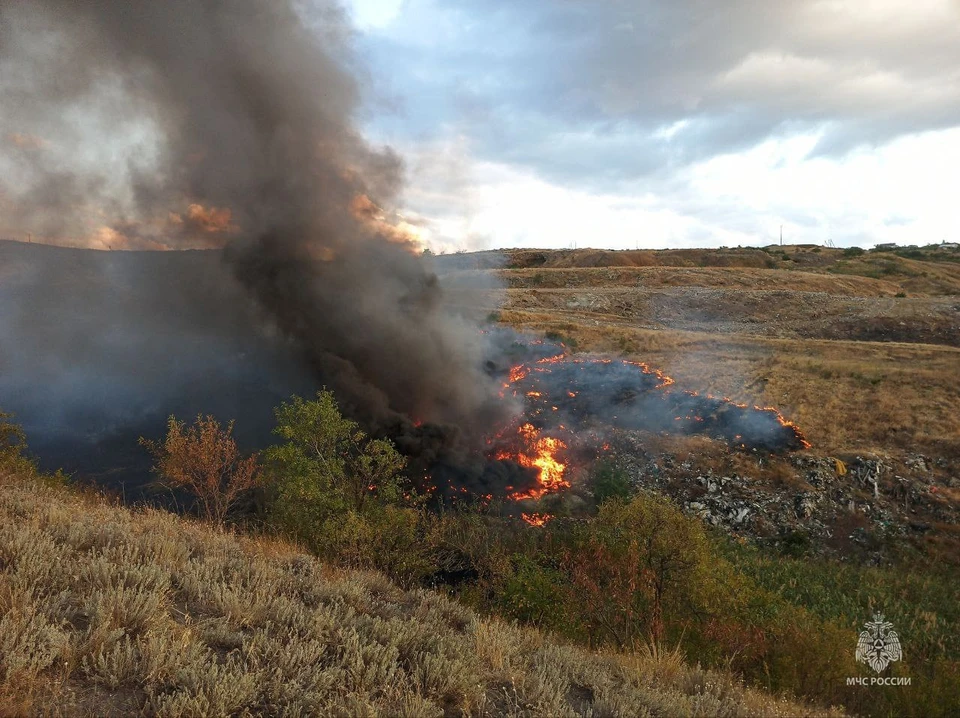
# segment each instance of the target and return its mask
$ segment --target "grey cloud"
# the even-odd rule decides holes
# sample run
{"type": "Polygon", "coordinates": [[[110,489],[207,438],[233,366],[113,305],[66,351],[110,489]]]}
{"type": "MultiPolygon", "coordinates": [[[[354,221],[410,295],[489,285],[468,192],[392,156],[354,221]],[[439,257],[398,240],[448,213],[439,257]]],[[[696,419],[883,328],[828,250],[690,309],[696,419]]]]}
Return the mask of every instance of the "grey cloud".
{"type": "Polygon", "coordinates": [[[920,5],[886,17],[875,6],[743,0],[721,4],[705,0],[596,2],[513,0],[509,2],[412,0],[389,36],[377,36],[366,42],[376,62],[393,62],[400,85],[408,72],[418,77],[410,87],[411,102],[425,102],[409,116],[420,132],[451,124],[471,134],[478,156],[530,165],[550,178],[574,182],[586,173],[607,175],[609,180],[637,178],[663,169],[755,145],[765,139],[801,131],[824,132],[817,154],[840,155],[861,144],[878,145],[905,134],[960,124],[960,3],[941,4],[938,17],[920,5]],[[467,76],[473,104],[485,108],[480,119],[443,100],[462,91],[467,76]],[[658,129],[686,118],[691,125],[670,140],[655,136],[658,129]],[[571,131],[593,136],[578,147],[567,142],[571,131]],[[436,18],[433,31],[421,39],[426,18],[436,18]],[[612,161],[603,148],[616,146],[622,161],[612,161]]]}

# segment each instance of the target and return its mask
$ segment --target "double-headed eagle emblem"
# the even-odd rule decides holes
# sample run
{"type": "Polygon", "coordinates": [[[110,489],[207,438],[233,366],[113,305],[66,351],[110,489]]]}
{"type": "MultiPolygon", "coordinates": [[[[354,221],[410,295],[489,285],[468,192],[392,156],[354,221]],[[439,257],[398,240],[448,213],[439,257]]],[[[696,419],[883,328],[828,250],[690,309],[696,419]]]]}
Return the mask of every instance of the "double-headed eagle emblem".
{"type": "Polygon", "coordinates": [[[902,651],[898,635],[893,629],[893,624],[884,620],[883,614],[877,613],[873,621],[866,622],[864,631],[859,634],[856,652],[856,662],[867,663],[875,672],[880,673],[892,662],[900,661],[902,657],[902,651]]]}

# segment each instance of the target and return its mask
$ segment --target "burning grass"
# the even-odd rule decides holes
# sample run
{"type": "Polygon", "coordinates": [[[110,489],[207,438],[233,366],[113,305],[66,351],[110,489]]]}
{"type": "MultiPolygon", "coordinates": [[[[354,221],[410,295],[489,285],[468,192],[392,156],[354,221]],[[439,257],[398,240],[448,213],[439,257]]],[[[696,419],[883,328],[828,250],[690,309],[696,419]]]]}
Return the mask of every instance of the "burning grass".
{"type": "Polygon", "coordinates": [[[527,330],[559,332],[574,338],[585,351],[616,352],[658,367],[692,390],[721,392],[739,403],[777,407],[803,428],[805,435],[817,451],[826,453],[912,451],[922,451],[960,462],[960,414],[955,410],[960,400],[960,350],[952,347],[916,344],[779,339],[742,335],[721,335],[682,331],[648,330],[533,313],[503,312],[503,321],[527,330]]]}
{"type": "Polygon", "coordinates": [[[331,569],[278,540],[245,538],[157,511],[131,512],[5,471],[0,494],[0,712],[4,714],[123,715],[137,712],[170,715],[308,714],[339,715],[639,715],[648,713],[718,715],[817,715],[816,709],[774,698],[746,687],[730,674],[689,666],[677,652],[654,649],[632,654],[587,651],[561,644],[541,632],[482,617],[432,591],[401,591],[379,574],[331,569]]]}
{"type": "MultiPolygon", "coordinates": [[[[758,251],[730,250],[645,252],[606,252],[599,266],[593,251],[509,251],[501,276],[509,290],[497,319],[516,328],[564,335],[577,343],[578,349],[640,360],[665,371],[687,389],[718,394],[749,405],[774,406],[799,424],[817,451],[828,453],[920,451],[960,463],[960,360],[957,347],[948,345],[957,330],[955,297],[960,291],[960,271],[953,255],[929,247],[907,258],[881,252],[852,253],[837,249],[787,246],[758,251]],[[752,264],[761,253],[774,263],[752,264]]],[[[465,269],[486,267],[470,254],[452,262],[465,269]]],[[[474,297],[474,307],[498,299],[474,297]]]]}
{"type": "Polygon", "coordinates": [[[533,486],[515,490],[508,486],[506,496],[513,501],[534,500],[570,488],[569,469],[575,455],[595,457],[607,444],[606,438],[613,430],[624,429],[685,436],[702,435],[724,441],[737,449],[783,452],[810,447],[800,430],[773,408],[763,408],[676,388],[673,378],[640,362],[601,356],[569,355],[562,344],[537,340],[518,346],[532,357],[505,370],[500,397],[519,401],[524,408],[515,425],[507,426],[487,441],[491,459],[512,462],[533,472],[536,482],[533,486]]]}

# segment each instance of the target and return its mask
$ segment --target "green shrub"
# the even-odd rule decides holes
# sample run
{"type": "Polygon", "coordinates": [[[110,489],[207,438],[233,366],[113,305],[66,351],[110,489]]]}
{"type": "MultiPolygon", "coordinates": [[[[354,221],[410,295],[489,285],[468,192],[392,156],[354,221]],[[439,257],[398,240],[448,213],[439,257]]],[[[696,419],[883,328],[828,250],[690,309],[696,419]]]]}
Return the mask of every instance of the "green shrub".
{"type": "Polygon", "coordinates": [[[865,250],[859,247],[851,247],[843,249],[843,257],[848,258],[853,258],[861,256],[865,254],[865,250]]]}
{"type": "Polygon", "coordinates": [[[516,554],[513,558],[512,575],[507,579],[497,600],[498,607],[505,616],[536,626],[571,633],[571,617],[566,609],[568,580],[562,572],[555,568],[541,565],[530,557],[522,554],[516,554]]]}
{"type": "Polygon", "coordinates": [[[581,617],[591,636],[623,646],[633,645],[650,637],[659,642],[670,627],[679,627],[685,614],[699,602],[715,593],[714,581],[717,574],[712,571],[707,538],[700,522],[685,516],[667,500],[655,495],[639,495],[631,501],[611,500],[603,504],[596,519],[573,533],[572,544],[564,553],[561,566],[568,573],[573,589],[571,599],[586,610],[581,617]]]}
{"type": "Polygon", "coordinates": [[[578,344],[577,340],[574,337],[566,335],[561,332],[554,330],[550,330],[544,333],[546,339],[560,343],[572,351],[576,351],[578,344]]]}
{"type": "Polygon", "coordinates": [[[368,438],[356,423],[342,416],[331,391],[322,391],[311,401],[296,397],[276,409],[277,426],[274,432],[286,442],[269,448],[263,454],[273,493],[272,515],[279,528],[303,541],[315,551],[326,556],[343,556],[348,563],[377,565],[372,556],[378,542],[377,531],[391,527],[389,540],[404,541],[400,535],[410,534],[415,514],[384,513],[385,507],[403,504],[415,505],[417,499],[403,479],[404,460],[390,441],[368,438]],[[358,555],[361,545],[368,546],[365,560],[358,555]]]}
{"type": "Polygon", "coordinates": [[[611,499],[627,500],[632,495],[633,489],[627,473],[624,469],[611,461],[605,460],[597,463],[591,474],[590,479],[595,499],[599,505],[611,499]]]}

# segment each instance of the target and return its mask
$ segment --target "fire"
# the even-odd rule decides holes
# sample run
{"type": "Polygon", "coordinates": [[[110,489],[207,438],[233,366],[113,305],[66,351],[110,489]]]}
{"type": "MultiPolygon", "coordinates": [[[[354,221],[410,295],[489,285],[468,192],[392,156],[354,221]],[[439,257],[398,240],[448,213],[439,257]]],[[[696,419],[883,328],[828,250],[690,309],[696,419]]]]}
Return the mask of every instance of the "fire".
{"type": "Polygon", "coordinates": [[[214,233],[224,232],[236,229],[231,222],[232,214],[229,208],[206,207],[198,203],[193,203],[188,206],[186,218],[203,232],[214,233]]]}
{"type": "Polygon", "coordinates": [[[552,514],[529,513],[522,513],[521,518],[526,522],[532,526],[539,527],[545,526],[547,522],[553,518],[552,514]]]}
{"type": "Polygon", "coordinates": [[[564,440],[549,436],[541,436],[539,430],[531,423],[527,422],[518,427],[517,434],[520,445],[516,451],[504,450],[497,453],[495,459],[511,460],[520,465],[537,471],[538,486],[524,491],[516,491],[510,494],[510,498],[516,500],[541,498],[545,494],[555,492],[569,487],[570,483],[564,477],[567,466],[557,455],[568,447],[564,440]]]}
{"type": "MultiPolygon", "coordinates": [[[[810,447],[800,430],[774,408],[745,405],[728,399],[677,388],[672,378],[644,363],[607,357],[548,353],[557,347],[531,341],[526,350],[541,354],[502,371],[500,397],[510,396],[522,404],[522,417],[487,438],[490,458],[512,462],[527,469],[536,479],[534,486],[506,486],[506,496],[513,500],[535,500],[570,487],[577,474],[576,457],[611,451],[609,431],[616,430],[696,434],[727,442],[735,450],[779,452],[793,451],[810,447]]],[[[524,519],[531,523],[532,513],[524,519]]]]}
{"type": "Polygon", "coordinates": [[[518,365],[510,369],[508,376],[508,384],[513,384],[522,380],[529,374],[530,369],[523,365],[518,365]]]}
{"type": "Polygon", "coordinates": [[[514,366],[505,372],[501,396],[511,395],[525,402],[525,420],[532,422],[548,433],[556,434],[558,425],[570,427],[559,430],[563,436],[577,436],[582,430],[597,426],[620,429],[708,435],[743,450],[786,451],[810,448],[800,429],[774,408],[748,405],[725,398],[675,388],[674,380],[662,372],[641,362],[613,358],[560,353],[542,356],[514,366]]]}

